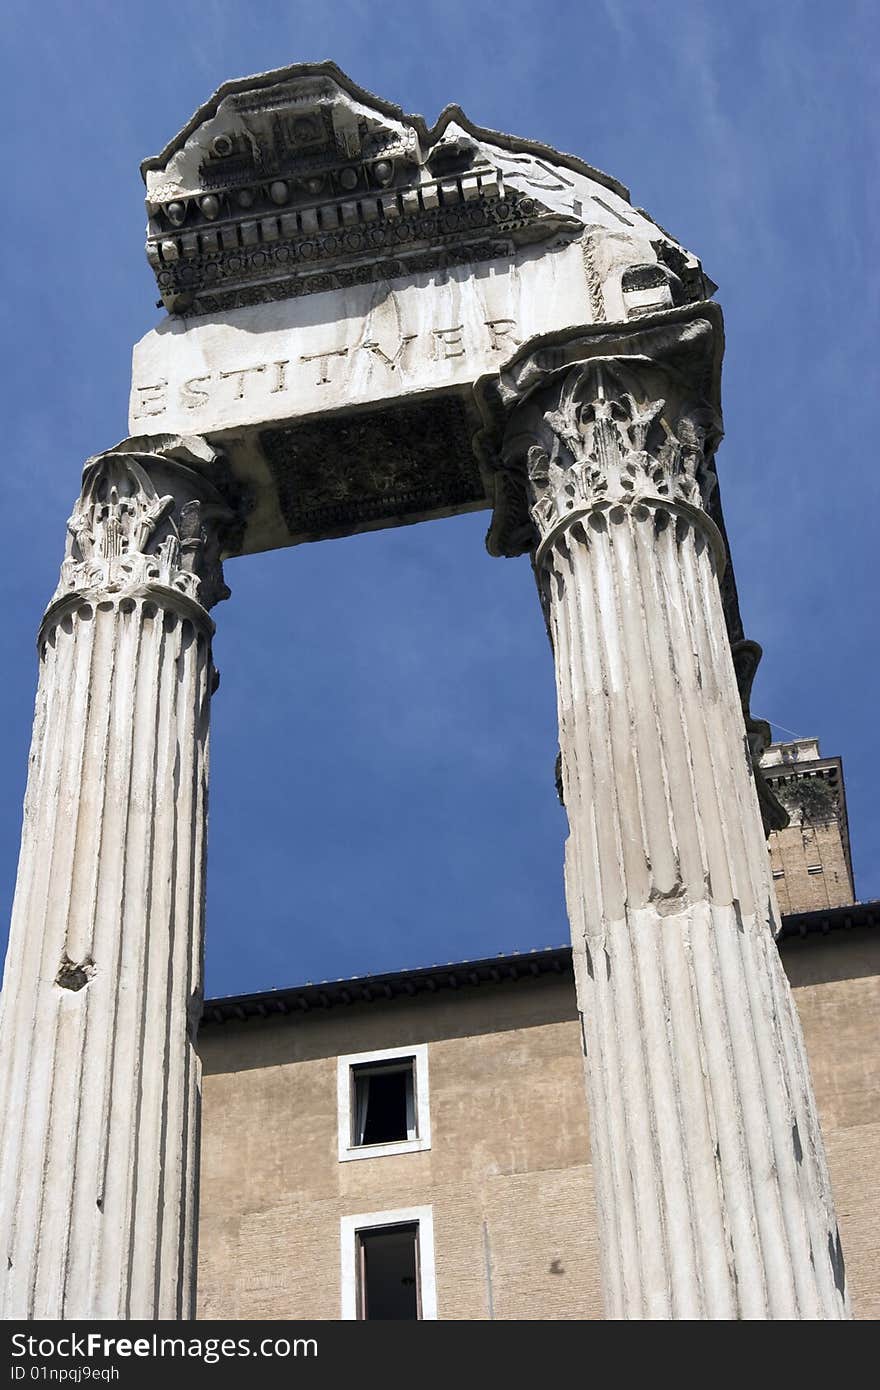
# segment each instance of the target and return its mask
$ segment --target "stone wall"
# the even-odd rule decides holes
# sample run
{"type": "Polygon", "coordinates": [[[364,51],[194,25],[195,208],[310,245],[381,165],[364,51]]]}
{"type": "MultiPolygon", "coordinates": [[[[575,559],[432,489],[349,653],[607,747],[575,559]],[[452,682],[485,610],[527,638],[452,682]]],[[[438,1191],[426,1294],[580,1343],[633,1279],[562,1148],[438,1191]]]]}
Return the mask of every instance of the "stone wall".
{"type": "Polygon", "coordinates": [[[877,1043],[877,1022],[880,1017],[880,935],[874,928],[848,930],[784,942],[783,957],[804,1030],[830,1168],[853,1308],[857,1319],[880,1318],[880,1213],[876,1192],[876,1175],[880,1161],[880,1058],[877,1043]]]}
{"type": "Polygon", "coordinates": [[[302,1016],[294,1022],[230,1024],[205,1029],[199,1316],[203,1318],[338,1318],[340,1314],[340,1220],[344,1215],[433,1204],[438,1304],[441,1319],[487,1319],[491,1297],[495,1318],[548,1320],[602,1317],[580,1033],[570,975],[443,992],[442,997],[357,1005],[302,1016]],[[429,1086],[433,1146],[428,1151],[348,1162],[338,1161],[336,1055],[424,1042],[429,1044],[429,1086]]]}
{"type": "Polygon", "coordinates": [[[843,906],[853,902],[850,874],[846,857],[840,822],[835,819],[814,824],[793,821],[787,828],[774,832],[768,837],[774,885],[781,912],[785,915],[843,906]]]}

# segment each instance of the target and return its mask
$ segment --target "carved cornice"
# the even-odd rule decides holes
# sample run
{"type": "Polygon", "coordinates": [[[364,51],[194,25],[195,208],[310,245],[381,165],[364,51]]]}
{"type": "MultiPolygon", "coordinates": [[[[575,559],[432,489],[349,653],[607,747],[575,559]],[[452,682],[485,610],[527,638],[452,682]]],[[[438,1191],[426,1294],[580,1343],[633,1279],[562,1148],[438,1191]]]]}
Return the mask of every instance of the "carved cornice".
{"type": "MultiPolygon", "coordinates": [[[[166,308],[178,315],[214,313],[248,305],[510,255],[518,244],[580,234],[584,223],[572,210],[551,209],[522,189],[505,188],[503,169],[449,112],[431,133],[423,122],[362,91],[331,64],[306,65],[223,86],[158,158],[143,163],[149,219],[147,251],[166,308]]],[[[591,177],[619,195],[623,189],[592,170],[591,177]]],[[[536,187],[548,179],[540,170],[536,187]]],[[[515,167],[513,178],[529,172],[515,167]]]]}
{"type": "Polygon", "coordinates": [[[338,206],[311,207],[254,220],[233,221],[221,229],[190,230],[179,236],[162,235],[147,242],[147,254],[167,309],[183,318],[263,303],[512,256],[518,243],[545,240],[565,231],[578,233],[581,224],[544,209],[536,200],[511,190],[505,193],[496,170],[474,171],[470,179],[449,179],[412,190],[412,200],[400,193],[338,206]]]}
{"type": "Polygon", "coordinates": [[[490,553],[509,556],[536,550],[538,559],[556,534],[590,512],[641,503],[691,514],[711,536],[722,572],[725,560],[724,540],[711,514],[715,482],[713,455],[722,434],[719,398],[720,359],[723,339],[718,307],[705,304],[652,316],[630,329],[574,329],[526,345],[497,378],[485,378],[475,388],[487,425],[477,441],[487,476],[487,492],[494,500],[493,519],[487,542],[490,553]]]}
{"type": "Polygon", "coordinates": [[[623,185],[579,159],[533,141],[478,127],[456,106],[448,106],[434,126],[363,90],[331,63],[299,65],[224,84],[159,155],[142,163],[148,218],[147,254],[167,310],[180,316],[213,314],[321,291],[438,272],[491,260],[514,261],[521,247],[542,242],[549,250],[582,239],[596,319],[638,318],[662,307],[708,298],[715,290],[699,262],[631,201],[623,185]]]}
{"type": "Polygon", "coordinates": [[[82,490],[67,526],[67,543],[58,586],[44,616],[43,629],[86,598],[96,601],[150,596],[211,627],[206,610],[229,595],[220,560],[223,536],[235,515],[216,487],[199,470],[217,464],[218,455],[202,439],[159,437],[147,449],[143,440],[129,440],[86,461],[82,490]]]}

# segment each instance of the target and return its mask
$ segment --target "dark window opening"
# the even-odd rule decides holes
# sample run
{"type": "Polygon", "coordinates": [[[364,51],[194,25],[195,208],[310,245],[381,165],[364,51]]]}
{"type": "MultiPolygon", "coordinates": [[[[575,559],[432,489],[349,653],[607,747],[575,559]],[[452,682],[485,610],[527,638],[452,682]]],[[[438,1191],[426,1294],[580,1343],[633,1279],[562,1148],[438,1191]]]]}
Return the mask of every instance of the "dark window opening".
{"type": "Polygon", "coordinates": [[[387,1063],[361,1066],[352,1069],[353,1092],[352,1123],[352,1142],[354,1146],[365,1146],[403,1141],[417,1137],[415,1111],[414,1059],[408,1058],[387,1063]]]}
{"type": "Polygon", "coordinates": [[[418,1270],[418,1224],[405,1225],[358,1232],[358,1268],[359,1276],[358,1319],[417,1320],[421,1318],[420,1293],[418,1270]]]}

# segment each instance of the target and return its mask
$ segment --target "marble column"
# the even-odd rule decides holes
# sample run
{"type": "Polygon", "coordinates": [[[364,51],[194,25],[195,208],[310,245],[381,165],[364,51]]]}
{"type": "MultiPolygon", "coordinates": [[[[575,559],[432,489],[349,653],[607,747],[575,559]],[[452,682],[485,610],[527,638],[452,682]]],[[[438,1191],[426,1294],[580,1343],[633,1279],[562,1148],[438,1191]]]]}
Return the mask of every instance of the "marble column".
{"type": "Polygon", "coordinates": [[[201,440],[186,440],[155,454],[121,447],[87,462],[81,495],[68,526],[67,559],[38,634],[40,672],[18,874],[0,1017],[0,1312],[5,1319],[168,1319],[194,1316],[200,1073],[194,1042],[201,1001],[209,704],[213,682],[210,604],[226,594],[218,559],[218,530],[225,508],[200,471],[213,457],[201,440]]]}
{"type": "Polygon", "coordinates": [[[556,668],[563,796],[570,824],[565,875],[585,1050],[607,1316],[620,1319],[821,1319],[849,1317],[839,1238],[801,1031],[774,938],[778,925],[768,857],[720,589],[727,549],[711,515],[722,330],[715,306],[703,305],[618,331],[574,330],[523,350],[487,394],[496,421],[498,503],[490,548],[513,554],[527,529],[556,668]]]}

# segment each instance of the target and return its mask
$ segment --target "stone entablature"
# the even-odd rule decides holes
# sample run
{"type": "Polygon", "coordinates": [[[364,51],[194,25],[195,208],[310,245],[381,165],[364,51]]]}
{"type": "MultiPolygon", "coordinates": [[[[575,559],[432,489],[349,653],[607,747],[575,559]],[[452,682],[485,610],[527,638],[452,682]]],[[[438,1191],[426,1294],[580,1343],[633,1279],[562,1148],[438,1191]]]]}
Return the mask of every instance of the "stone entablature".
{"type": "Polygon", "coordinates": [[[579,247],[569,246],[544,257],[526,251],[511,259],[491,260],[479,275],[462,265],[438,275],[425,271],[397,280],[325,286],[310,300],[290,298],[255,309],[241,307],[217,316],[167,318],[135,346],[129,423],[133,432],[197,432],[219,438],[277,420],[370,407],[374,411],[412,395],[443,392],[469,393],[472,382],[504,361],[523,341],[566,324],[573,303],[584,303],[587,295],[587,275],[579,247]]]}
{"type": "Polygon", "coordinates": [[[147,253],[166,307],[174,314],[203,314],[514,255],[524,244],[583,237],[596,318],[632,317],[675,302],[706,298],[713,288],[697,262],[642,211],[631,207],[624,186],[581,161],[539,144],[476,127],[457,106],[447,107],[434,127],[359,88],[332,63],[304,64],[223,85],[159,155],[143,162],[149,219],[147,253]]]}
{"type": "Polygon", "coordinates": [[[569,327],[574,313],[586,325],[649,322],[679,307],[706,301],[716,289],[696,259],[630,201],[624,186],[574,156],[477,126],[456,106],[447,107],[433,127],[357,86],[332,63],[298,65],[222,86],[159,155],[142,164],[149,220],[147,250],[169,316],[135,346],[129,424],[132,436],[200,434],[218,451],[244,502],[237,554],[490,506],[491,489],[468,447],[460,448],[447,500],[427,458],[417,479],[408,462],[390,478],[386,468],[340,508],[329,479],[325,505],[290,505],[328,464],[298,424],[315,415],[340,422],[353,411],[405,421],[401,406],[447,398],[465,437],[481,427],[472,388],[528,341],[569,327]],[[276,447],[298,421],[297,447],[276,447]]]}

